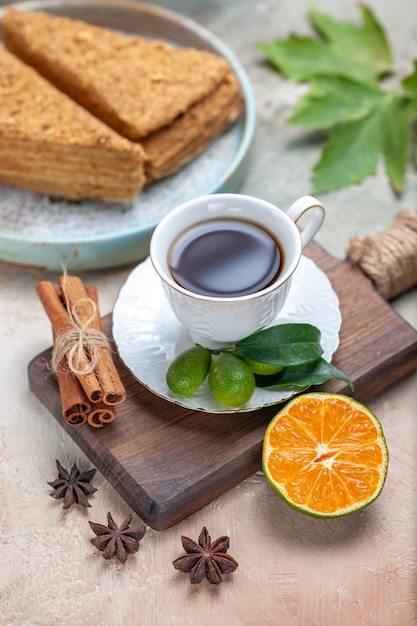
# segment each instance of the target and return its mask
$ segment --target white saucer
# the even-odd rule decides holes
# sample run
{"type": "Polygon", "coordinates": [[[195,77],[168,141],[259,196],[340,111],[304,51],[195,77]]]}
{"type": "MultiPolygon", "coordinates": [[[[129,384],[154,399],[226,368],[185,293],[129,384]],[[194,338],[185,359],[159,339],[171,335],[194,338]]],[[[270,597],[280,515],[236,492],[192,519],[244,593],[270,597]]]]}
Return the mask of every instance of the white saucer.
{"type": "MultiPolygon", "coordinates": [[[[131,272],[121,289],[113,310],[113,336],[121,358],[134,377],[151,391],[167,400],[190,409],[218,413],[246,412],[281,402],[293,396],[295,392],[286,392],[257,388],[250,401],[237,409],[225,408],[213,398],[206,381],[200,389],[189,397],[180,397],[170,391],[165,380],[167,368],[175,357],[193,344],[188,332],[179,322],[170,309],[163,292],[160,280],[154,270],[149,257],[131,272]]],[[[309,259],[303,256],[295,273],[285,306],[271,325],[279,323],[310,323],[321,330],[321,345],[323,349],[323,358],[330,361],[338,345],[341,317],[338,299],[327,276],[309,259]]]]}

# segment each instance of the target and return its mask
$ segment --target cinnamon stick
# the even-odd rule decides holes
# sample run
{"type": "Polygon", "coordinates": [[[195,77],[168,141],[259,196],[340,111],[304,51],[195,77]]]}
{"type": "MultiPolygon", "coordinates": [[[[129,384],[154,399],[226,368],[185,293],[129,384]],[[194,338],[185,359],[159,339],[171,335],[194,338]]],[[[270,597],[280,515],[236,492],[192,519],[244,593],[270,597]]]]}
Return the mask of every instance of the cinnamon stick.
{"type": "MultiPolygon", "coordinates": [[[[96,372],[102,386],[104,395],[103,402],[110,405],[116,405],[122,403],[126,398],[126,391],[115,366],[109,349],[102,349],[100,352],[101,359],[97,365],[96,372]]],[[[100,331],[104,333],[104,329],[99,311],[98,296],[97,289],[91,285],[86,287],[86,291],[88,295],[96,304],[96,314],[95,325],[100,331]]]]}
{"type": "Polygon", "coordinates": [[[37,292],[52,326],[54,339],[53,362],[58,381],[63,416],[68,425],[75,426],[88,422],[92,427],[99,428],[115,419],[115,414],[113,406],[124,401],[126,397],[126,392],[113,361],[104,331],[99,311],[97,289],[93,286],[84,286],[80,278],[64,274],[58,281],[58,287],[54,287],[49,281],[40,281],[37,286],[37,292]]]}
{"type": "MultiPolygon", "coordinates": [[[[94,318],[91,322],[91,326],[99,331],[103,332],[103,328],[99,311],[97,290],[93,286],[89,286],[87,290],[80,278],[76,276],[64,275],[58,279],[58,284],[69,307],[77,307],[77,315],[82,323],[87,323],[92,315],[91,308],[87,302],[94,302],[95,307],[94,318]]],[[[109,348],[106,346],[97,346],[98,355],[98,359],[95,365],[95,373],[102,389],[102,400],[105,404],[114,405],[122,403],[126,398],[126,392],[113,361],[109,348]]]]}
{"type": "Polygon", "coordinates": [[[87,415],[91,409],[91,405],[87,400],[85,393],[77,378],[69,371],[66,365],[60,363],[56,370],[59,388],[62,411],[64,417],[67,424],[73,426],[77,426],[87,422],[87,415]]]}
{"type": "MultiPolygon", "coordinates": [[[[39,297],[46,313],[51,323],[53,332],[55,339],[73,331],[74,325],[69,317],[64,305],[51,282],[47,281],[40,281],[36,288],[39,297]]],[[[90,372],[77,377],[87,397],[90,402],[98,402],[102,400],[103,394],[100,384],[94,372],[90,372]]],[[[81,365],[87,369],[89,362],[86,354],[81,365]]],[[[60,361],[57,365],[58,370],[60,361]]]]}
{"type": "Polygon", "coordinates": [[[115,418],[115,413],[113,408],[108,406],[102,402],[93,405],[87,417],[88,423],[92,426],[96,428],[101,428],[105,424],[111,423],[115,418]]]}

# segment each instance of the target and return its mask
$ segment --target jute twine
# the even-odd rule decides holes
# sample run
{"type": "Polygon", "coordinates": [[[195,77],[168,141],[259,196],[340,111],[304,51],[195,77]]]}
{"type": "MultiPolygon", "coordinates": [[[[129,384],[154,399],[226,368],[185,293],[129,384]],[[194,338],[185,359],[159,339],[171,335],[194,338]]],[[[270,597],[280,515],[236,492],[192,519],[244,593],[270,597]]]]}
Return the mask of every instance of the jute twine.
{"type": "Polygon", "coordinates": [[[417,212],[406,209],[398,213],[389,227],[374,237],[369,236],[355,237],[350,240],[346,256],[351,262],[358,265],[373,281],[378,291],[383,298],[389,300],[406,291],[417,283],[417,212]]]}
{"type": "Polygon", "coordinates": [[[55,339],[52,354],[52,368],[56,372],[59,364],[65,361],[70,371],[77,376],[87,375],[94,371],[100,357],[99,348],[109,348],[109,343],[104,333],[94,326],[97,312],[97,304],[88,297],[80,299],[71,307],[69,303],[65,288],[65,273],[62,284],[62,291],[68,315],[73,327],[69,331],[59,335],[55,339]]]}

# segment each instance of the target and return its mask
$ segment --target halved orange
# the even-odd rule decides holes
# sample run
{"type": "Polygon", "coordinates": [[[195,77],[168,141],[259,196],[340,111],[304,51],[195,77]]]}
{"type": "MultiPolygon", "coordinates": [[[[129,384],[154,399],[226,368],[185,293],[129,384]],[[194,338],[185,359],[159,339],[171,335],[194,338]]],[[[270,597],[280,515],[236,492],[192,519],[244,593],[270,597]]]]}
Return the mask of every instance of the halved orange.
{"type": "Polygon", "coordinates": [[[388,468],[388,452],[382,428],[377,418],[366,406],[347,396],[320,392],[313,392],[297,396],[286,404],[271,421],[265,433],[262,460],[264,474],[271,485],[286,502],[299,511],[317,517],[338,517],[363,508],[375,500],[383,488],[388,468]]]}

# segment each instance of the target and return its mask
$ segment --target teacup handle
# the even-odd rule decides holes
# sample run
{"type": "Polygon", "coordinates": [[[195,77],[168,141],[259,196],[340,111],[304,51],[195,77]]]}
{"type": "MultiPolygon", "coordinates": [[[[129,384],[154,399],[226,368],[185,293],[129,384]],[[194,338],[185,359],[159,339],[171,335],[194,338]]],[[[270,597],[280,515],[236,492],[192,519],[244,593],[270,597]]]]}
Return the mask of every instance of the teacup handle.
{"type": "Polygon", "coordinates": [[[313,238],[322,226],[325,216],[325,211],[324,207],[317,199],[312,196],[303,196],[293,203],[287,212],[287,215],[293,220],[296,225],[300,218],[308,213],[306,224],[300,232],[302,248],[304,248],[313,238]]]}

